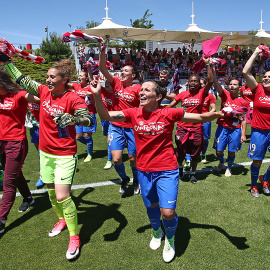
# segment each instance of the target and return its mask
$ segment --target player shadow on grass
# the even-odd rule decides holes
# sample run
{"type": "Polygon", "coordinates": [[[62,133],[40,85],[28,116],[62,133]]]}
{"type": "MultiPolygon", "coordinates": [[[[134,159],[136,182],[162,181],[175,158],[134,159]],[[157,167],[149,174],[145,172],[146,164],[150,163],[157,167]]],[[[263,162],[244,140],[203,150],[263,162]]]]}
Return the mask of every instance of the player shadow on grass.
{"type": "MultiPolygon", "coordinates": [[[[47,193],[43,193],[38,195],[33,196],[34,200],[35,198],[35,203],[31,206],[29,210],[23,213],[18,213],[18,215],[19,217],[11,223],[6,225],[5,234],[12,230],[13,229],[21,225],[31,219],[32,217],[37,216],[43,212],[44,212],[51,208],[51,204],[48,198],[48,194],[47,193]]],[[[16,200],[18,200],[22,199],[21,195],[20,197],[17,197],[16,200]]],[[[1,239],[1,234],[0,237],[1,239]]]]}
{"type": "MultiPolygon", "coordinates": [[[[246,244],[247,238],[245,237],[232,236],[228,234],[225,230],[218,226],[205,224],[192,223],[188,218],[179,216],[178,219],[178,225],[177,230],[175,236],[175,246],[176,256],[179,257],[183,255],[188,247],[191,237],[190,230],[195,228],[198,229],[213,229],[217,231],[226,237],[237,249],[242,250],[249,248],[249,245],[246,244]]],[[[149,229],[153,230],[150,224],[145,226],[144,226],[137,229],[137,233],[142,233],[149,229]]]]}
{"type": "Polygon", "coordinates": [[[109,205],[106,205],[91,201],[83,199],[85,196],[94,191],[94,188],[85,188],[82,192],[78,197],[73,197],[76,206],[78,211],[78,221],[82,226],[79,233],[82,245],[82,246],[90,241],[91,237],[95,232],[101,228],[101,227],[108,219],[113,219],[120,224],[117,228],[111,228],[115,230],[114,231],[103,236],[105,241],[115,241],[118,239],[121,232],[127,225],[127,220],[125,217],[118,209],[120,206],[120,204],[113,203],[109,205]]]}
{"type": "Polygon", "coordinates": [[[246,244],[247,238],[245,237],[232,236],[225,231],[225,230],[218,226],[214,225],[204,224],[192,223],[188,218],[184,217],[179,217],[177,231],[175,236],[176,256],[178,257],[182,256],[185,252],[188,246],[191,237],[190,232],[190,230],[195,228],[198,229],[213,229],[217,231],[226,237],[237,249],[242,250],[249,248],[249,245],[246,244]]]}

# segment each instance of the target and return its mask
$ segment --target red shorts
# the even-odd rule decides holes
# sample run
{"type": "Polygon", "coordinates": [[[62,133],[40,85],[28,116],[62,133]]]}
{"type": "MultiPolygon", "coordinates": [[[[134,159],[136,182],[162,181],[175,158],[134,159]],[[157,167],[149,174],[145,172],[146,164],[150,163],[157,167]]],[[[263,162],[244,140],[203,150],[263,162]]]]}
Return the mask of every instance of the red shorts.
{"type": "Polygon", "coordinates": [[[202,131],[198,131],[198,128],[192,129],[194,128],[185,129],[181,127],[177,127],[175,136],[175,140],[177,147],[177,151],[176,155],[179,163],[181,163],[185,159],[186,153],[190,154],[192,158],[194,161],[198,161],[200,157],[200,154],[204,147],[204,142],[203,135],[202,131]]]}

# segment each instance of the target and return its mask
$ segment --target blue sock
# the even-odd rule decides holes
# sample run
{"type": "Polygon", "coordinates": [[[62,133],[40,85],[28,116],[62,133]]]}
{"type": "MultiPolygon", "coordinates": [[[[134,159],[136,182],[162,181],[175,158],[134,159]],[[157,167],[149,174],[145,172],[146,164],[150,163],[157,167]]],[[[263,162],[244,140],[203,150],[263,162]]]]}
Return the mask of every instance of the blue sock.
{"type": "Polygon", "coordinates": [[[150,223],[154,231],[156,231],[160,228],[161,224],[160,219],[161,214],[159,205],[154,208],[147,208],[147,212],[150,223]]]}
{"type": "Polygon", "coordinates": [[[133,175],[133,181],[138,181],[138,176],[137,167],[135,167],[131,166],[132,171],[133,175]]]}
{"type": "Polygon", "coordinates": [[[110,148],[109,143],[107,143],[108,151],[108,161],[112,161],[112,156],[110,148]]]}
{"type": "Polygon", "coordinates": [[[92,157],[93,151],[93,141],[92,137],[85,137],[85,140],[86,142],[88,155],[91,155],[92,157]]]}
{"type": "Polygon", "coordinates": [[[269,181],[270,177],[270,165],[267,169],[266,173],[264,174],[263,179],[265,181],[269,181]]]}
{"type": "Polygon", "coordinates": [[[84,137],[77,138],[78,141],[84,144],[86,144],[85,137],[84,137]]]}
{"type": "Polygon", "coordinates": [[[125,179],[127,176],[125,171],[125,167],[123,163],[119,164],[121,165],[116,165],[114,164],[115,169],[118,174],[119,175],[121,179],[125,179]]]}
{"type": "Polygon", "coordinates": [[[226,162],[225,161],[224,158],[224,154],[220,154],[222,155],[217,155],[217,159],[222,163],[226,162]]]}
{"type": "Polygon", "coordinates": [[[40,154],[40,149],[37,149],[39,156],[40,154]]]}
{"type": "Polygon", "coordinates": [[[253,186],[257,186],[257,182],[259,174],[260,167],[255,167],[252,163],[250,168],[251,176],[251,185],[253,186]]]}
{"type": "Polygon", "coordinates": [[[205,156],[206,154],[207,149],[209,144],[209,141],[207,140],[205,141],[204,142],[204,150],[202,152],[202,156],[205,156]]]}
{"type": "Polygon", "coordinates": [[[186,154],[186,161],[189,161],[190,163],[191,159],[191,155],[190,154],[186,154]]]}
{"type": "Polygon", "coordinates": [[[232,157],[228,156],[227,159],[228,164],[228,168],[231,169],[235,159],[235,156],[232,157]]]}
{"type": "Polygon", "coordinates": [[[164,218],[162,219],[164,227],[166,233],[167,239],[171,239],[175,234],[178,223],[178,217],[176,213],[175,212],[175,217],[171,220],[165,220],[164,218]]]}

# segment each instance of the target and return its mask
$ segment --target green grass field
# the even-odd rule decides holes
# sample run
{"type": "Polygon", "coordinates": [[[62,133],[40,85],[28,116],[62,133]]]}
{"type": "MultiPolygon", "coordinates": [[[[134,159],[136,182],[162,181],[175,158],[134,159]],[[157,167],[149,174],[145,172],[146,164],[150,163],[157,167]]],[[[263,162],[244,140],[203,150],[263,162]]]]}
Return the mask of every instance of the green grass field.
{"type": "MultiPolygon", "coordinates": [[[[58,220],[50,205],[47,193],[34,195],[36,202],[26,213],[19,213],[18,209],[22,201],[22,197],[17,197],[6,224],[6,231],[0,239],[0,257],[1,269],[181,269],[270,269],[269,262],[269,243],[270,239],[268,231],[270,222],[269,209],[269,198],[262,194],[262,187],[259,183],[260,198],[253,198],[250,194],[250,175],[249,166],[239,166],[232,169],[233,176],[226,178],[223,172],[219,174],[213,169],[218,163],[215,157],[215,153],[212,147],[216,125],[213,121],[212,130],[212,137],[209,144],[207,155],[209,162],[199,165],[198,169],[209,168],[209,171],[197,173],[198,183],[194,185],[188,182],[187,175],[179,184],[179,193],[177,207],[177,212],[179,216],[179,223],[176,235],[176,258],[169,264],[164,263],[162,256],[163,243],[161,248],[155,251],[149,249],[149,242],[151,238],[151,229],[142,200],[140,196],[131,196],[132,190],[131,184],[125,197],[119,196],[119,184],[81,188],[72,192],[78,211],[79,228],[82,245],[80,257],[74,262],[66,261],[65,254],[69,239],[67,230],[54,238],[48,238],[48,232],[58,220]]],[[[106,162],[106,139],[102,135],[100,121],[98,117],[98,130],[94,137],[94,159],[89,163],[83,163],[86,153],[86,146],[79,144],[79,169],[73,186],[103,182],[119,179],[113,168],[106,171],[103,168],[106,162]]],[[[30,144],[27,158],[23,167],[23,171],[31,190],[36,190],[34,186],[39,175],[38,155],[33,145],[30,144]]],[[[235,163],[241,163],[251,161],[247,156],[250,128],[247,128],[248,139],[236,157],[235,163]]],[[[126,153],[124,157],[128,175],[132,175],[126,153]]],[[[269,164],[263,163],[261,173],[265,172],[269,164]]],[[[265,158],[270,158],[268,153],[265,158]]]]}

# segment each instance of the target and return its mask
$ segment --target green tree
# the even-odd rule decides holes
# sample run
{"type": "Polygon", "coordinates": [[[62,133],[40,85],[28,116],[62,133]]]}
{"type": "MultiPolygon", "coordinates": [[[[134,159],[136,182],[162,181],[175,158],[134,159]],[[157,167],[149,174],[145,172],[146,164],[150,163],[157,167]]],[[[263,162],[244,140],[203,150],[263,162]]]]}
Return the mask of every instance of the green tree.
{"type": "MultiPolygon", "coordinates": [[[[134,20],[130,19],[131,25],[132,27],[139,28],[144,28],[149,29],[153,27],[154,25],[150,19],[149,21],[149,17],[152,16],[152,13],[148,13],[149,11],[149,9],[147,9],[144,14],[142,18],[141,19],[137,19],[133,21],[134,20]]],[[[132,43],[132,47],[135,48],[139,49],[147,47],[146,46],[146,41],[136,41],[132,43]]]]}
{"type": "Polygon", "coordinates": [[[248,33],[248,35],[254,35],[252,36],[256,35],[257,31],[253,30],[249,30],[248,33]]]}
{"type": "Polygon", "coordinates": [[[47,62],[52,61],[57,61],[61,59],[70,58],[72,54],[72,52],[70,48],[70,45],[66,43],[61,44],[61,37],[55,32],[51,32],[53,33],[49,33],[49,38],[43,39],[43,40],[40,46],[40,49],[37,50],[36,53],[39,54],[45,58],[47,62]]]}

